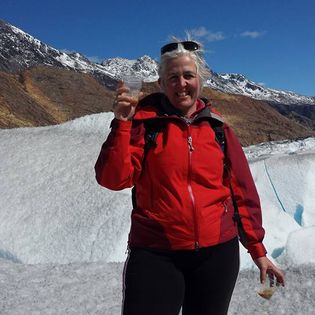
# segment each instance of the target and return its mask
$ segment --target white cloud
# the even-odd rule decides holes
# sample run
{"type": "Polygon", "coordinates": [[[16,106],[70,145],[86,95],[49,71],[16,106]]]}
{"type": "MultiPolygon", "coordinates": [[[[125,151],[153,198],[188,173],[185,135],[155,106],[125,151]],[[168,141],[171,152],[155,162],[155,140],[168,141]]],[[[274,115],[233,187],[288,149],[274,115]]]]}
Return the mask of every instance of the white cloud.
{"type": "Polygon", "coordinates": [[[192,36],[199,37],[203,37],[207,35],[208,33],[207,29],[203,26],[201,26],[201,27],[193,29],[189,31],[192,36]]]}
{"type": "Polygon", "coordinates": [[[249,37],[253,39],[255,39],[262,36],[266,33],[265,31],[261,32],[257,31],[246,31],[240,34],[241,37],[249,37]]]}
{"type": "Polygon", "coordinates": [[[207,40],[211,42],[212,41],[217,41],[224,40],[225,38],[224,34],[222,33],[224,32],[217,32],[213,33],[208,33],[206,37],[207,40]]]}
{"type": "Polygon", "coordinates": [[[210,42],[223,40],[227,37],[225,37],[223,32],[217,31],[219,32],[214,32],[207,29],[203,26],[202,26],[193,29],[187,32],[193,37],[201,38],[206,41],[210,42]]]}

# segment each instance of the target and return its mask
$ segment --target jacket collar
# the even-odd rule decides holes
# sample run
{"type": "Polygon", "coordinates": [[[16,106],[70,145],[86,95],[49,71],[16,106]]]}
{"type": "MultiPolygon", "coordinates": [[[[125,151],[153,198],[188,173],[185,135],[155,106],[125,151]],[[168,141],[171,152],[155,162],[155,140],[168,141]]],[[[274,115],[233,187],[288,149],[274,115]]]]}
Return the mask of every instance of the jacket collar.
{"type": "MultiPolygon", "coordinates": [[[[183,118],[180,111],[173,106],[169,101],[165,94],[161,93],[154,93],[147,96],[140,101],[137,107],[136,113],[133,119],[140,120],[165,117],[178,117],[183,118]]],[[[213,119],[219,121],[220,123],[224,123],[224,119],[219,115],[215,113],[211,110],[211,105],[207,99],[199,99],[199,105],[195,113],[187,120],[193,121],[201,119],[213,119]]]]}

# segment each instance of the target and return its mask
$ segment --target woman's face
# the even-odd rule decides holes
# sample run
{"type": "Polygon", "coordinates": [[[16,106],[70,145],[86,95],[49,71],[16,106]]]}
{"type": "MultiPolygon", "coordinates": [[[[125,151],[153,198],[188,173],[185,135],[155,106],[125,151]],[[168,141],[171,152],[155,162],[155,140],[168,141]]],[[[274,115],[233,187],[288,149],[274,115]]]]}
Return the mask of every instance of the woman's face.
{"type": "Polygon", "coordinates": [[[172,59],[167,63],[163,79],[162,77],[160,81],[163,92],[164,92],[173,106],[181,111],[185,116],[189,117],[196,109],[196,102],[199,95],[201,89],[201,85],[199,76],[198,76],[195,62],[187,55],[184,55],[177,58],[172,59]]]}

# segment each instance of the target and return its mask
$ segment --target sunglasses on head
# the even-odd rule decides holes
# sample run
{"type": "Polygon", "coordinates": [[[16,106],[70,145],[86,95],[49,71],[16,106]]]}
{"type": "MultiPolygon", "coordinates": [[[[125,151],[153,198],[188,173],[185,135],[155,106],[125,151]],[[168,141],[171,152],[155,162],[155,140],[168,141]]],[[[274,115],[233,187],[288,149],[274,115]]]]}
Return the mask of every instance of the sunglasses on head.
{"type": "Polygon", "coordinates": [[[161,55],[166,54],[164,53],[170,52],[177,49],[179,44],[183,45],[184,49],[190,51],[195,51],[200,49],[200,45],[197,43],[193,41],[184,41],[180,42],[176,42],[167,44],[161,48],[161,55]]]}

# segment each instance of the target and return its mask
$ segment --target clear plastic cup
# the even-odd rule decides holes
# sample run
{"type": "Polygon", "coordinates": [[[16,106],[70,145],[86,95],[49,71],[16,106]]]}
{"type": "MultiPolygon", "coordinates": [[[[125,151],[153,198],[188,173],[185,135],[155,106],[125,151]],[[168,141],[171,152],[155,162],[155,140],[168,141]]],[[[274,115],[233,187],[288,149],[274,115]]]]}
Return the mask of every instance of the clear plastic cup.
{"type": "Polygon", "coordinates": [[[275,283],[275,282],[274,278],[267,276],[267,277],[266,281],[262,284],[261,285],[257,291],[258,295],[265,299],[269,300],[273,295],[276,290],[280,285],[279,283],[275,283]]]}
{"type": "Polygon", "coordinates": [[[125,86],[129,89],[129,92],[126,92],[124,93],[132,98],[132,103],[138,103],[139,99],[139,95],[142,87],[142,79],[138,77],[130,75],[126,75],[122,77],[122,81],[123,81],[125,86]]]}

